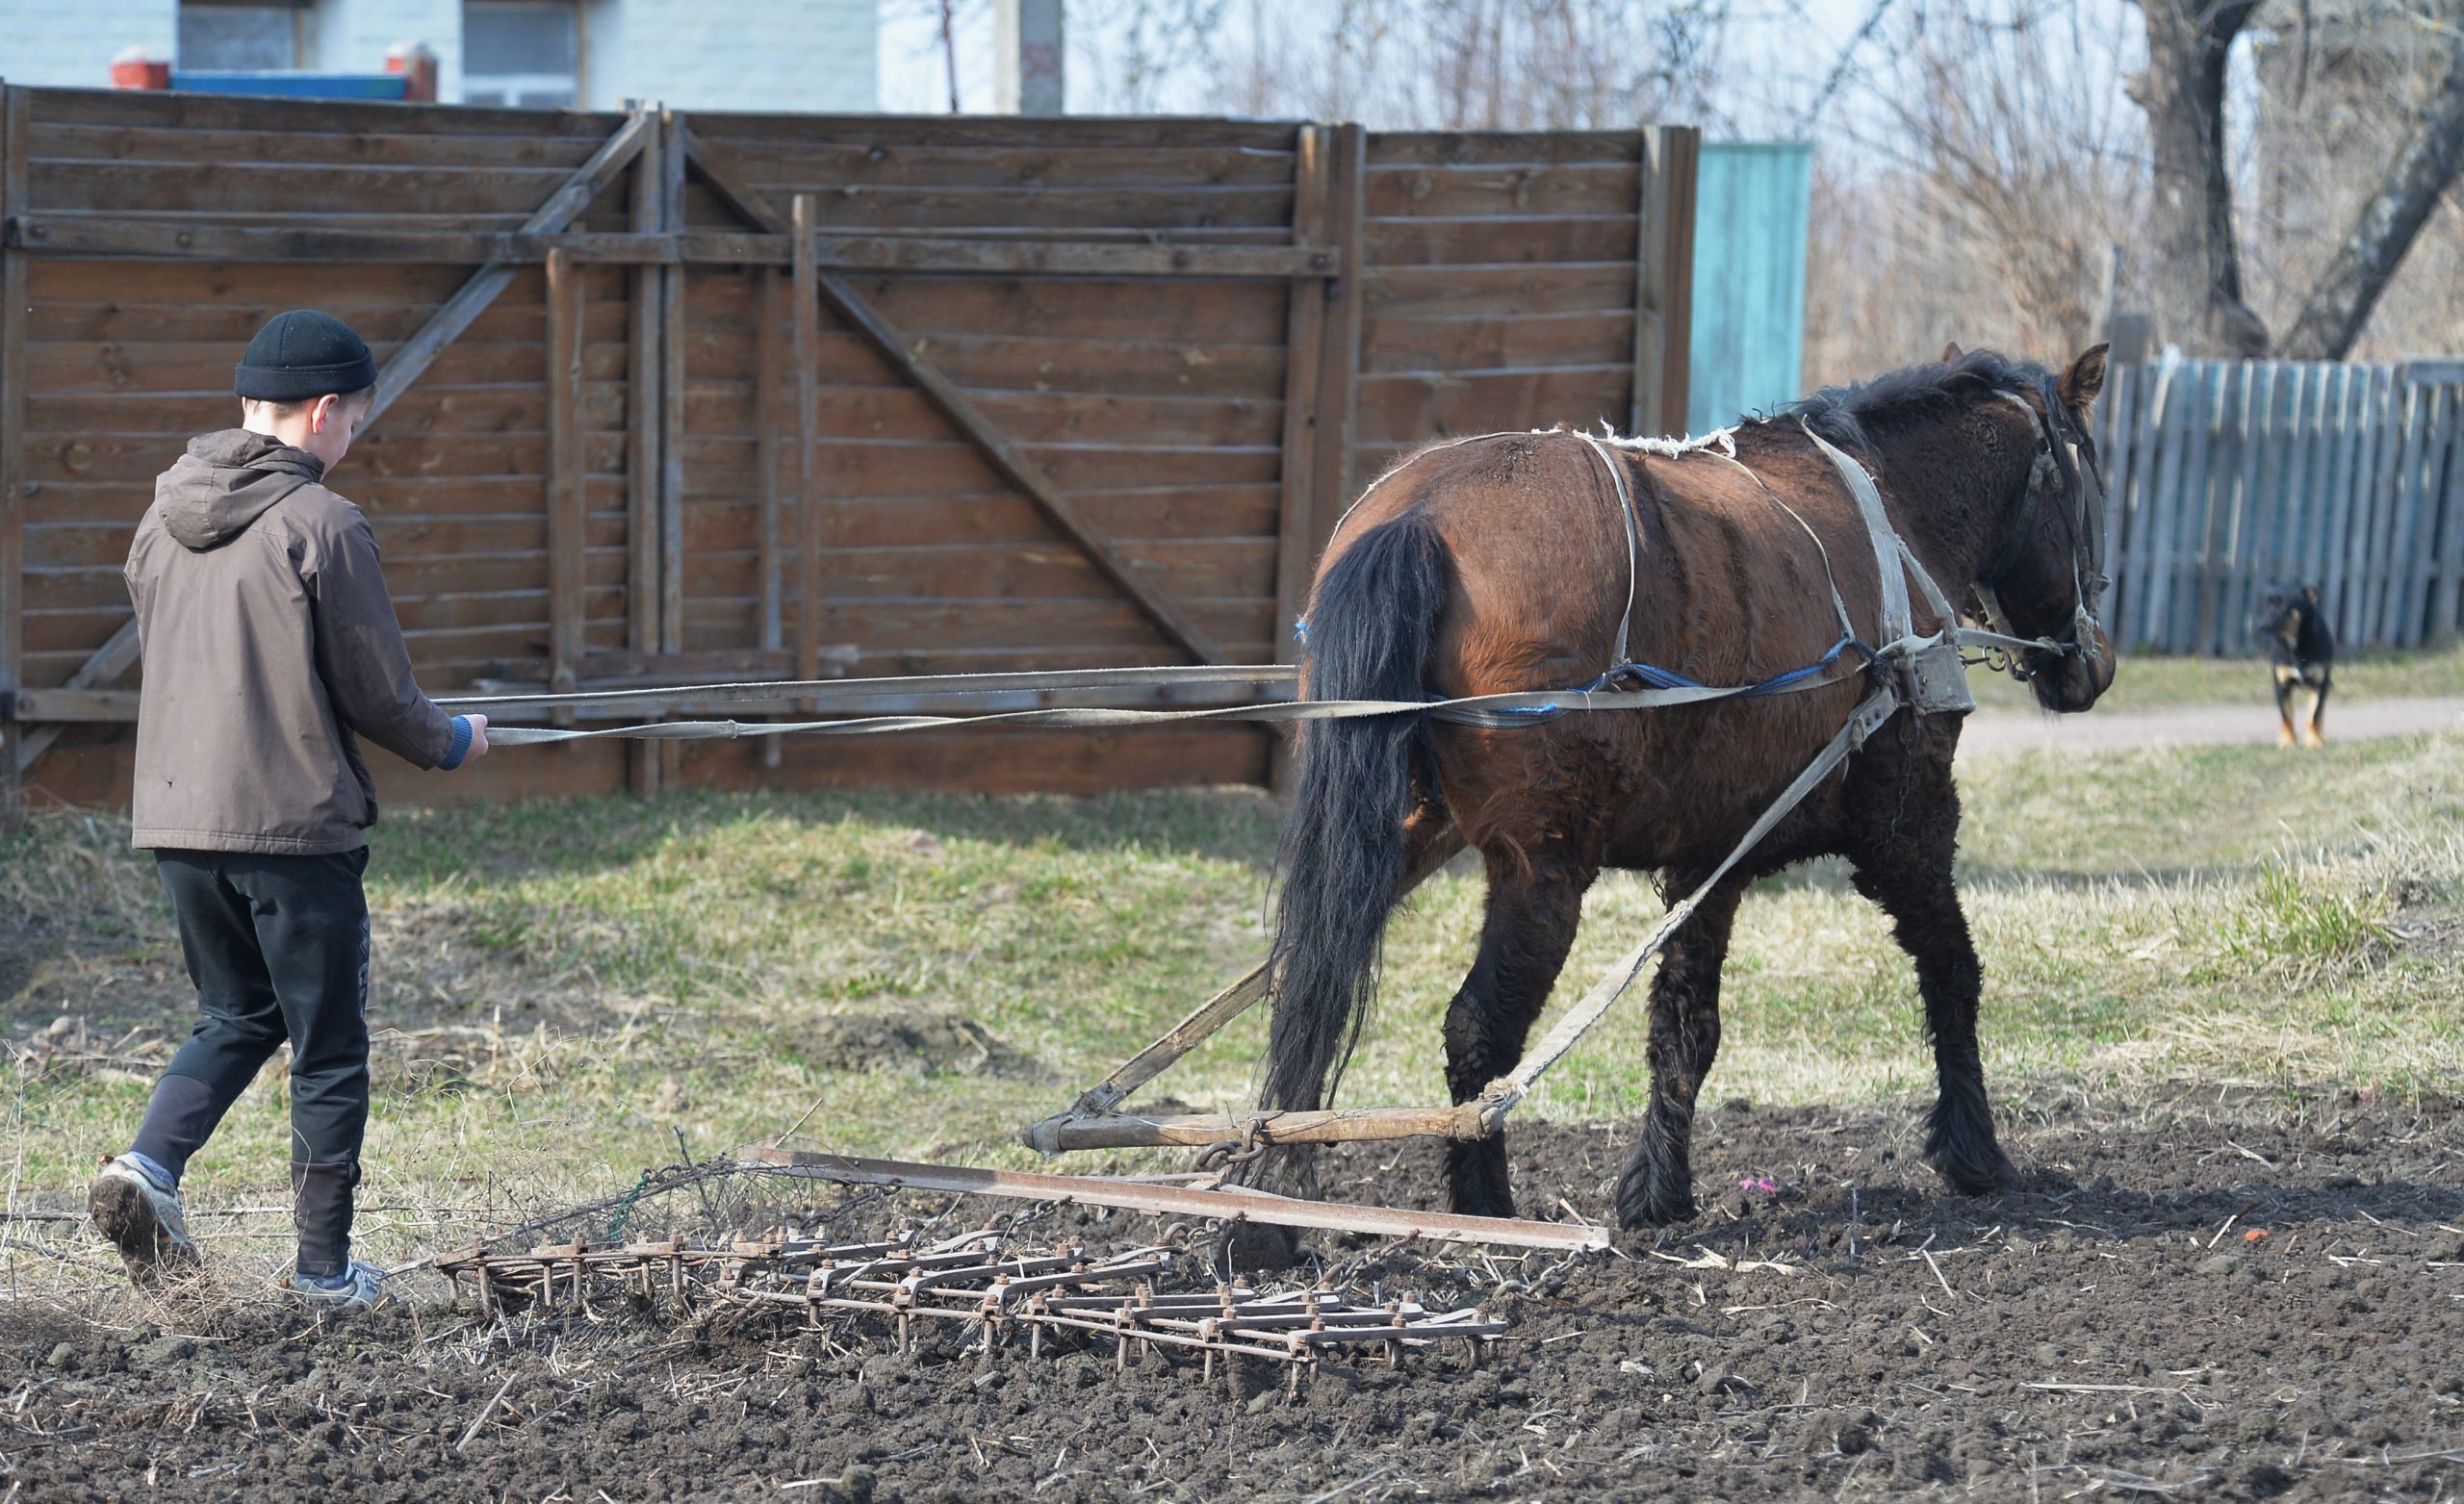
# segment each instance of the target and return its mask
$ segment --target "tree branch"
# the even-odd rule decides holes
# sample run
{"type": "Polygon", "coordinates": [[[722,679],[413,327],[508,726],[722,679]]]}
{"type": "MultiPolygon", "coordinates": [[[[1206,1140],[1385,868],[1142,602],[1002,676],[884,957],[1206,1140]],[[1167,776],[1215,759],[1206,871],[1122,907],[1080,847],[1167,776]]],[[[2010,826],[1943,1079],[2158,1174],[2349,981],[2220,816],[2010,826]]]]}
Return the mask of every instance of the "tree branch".
{"type": "Polygon", "coordinates": [[[2464,169],[2464,46],[2457,46],[2431,107],[2415,135],[2392,164],[2380,187],[2362,209],[2353,229],[2319,279],[2281,344],[2282,353],[2294,359],[2341,360],[2348,354],[2438,200],[2464,169]]]}

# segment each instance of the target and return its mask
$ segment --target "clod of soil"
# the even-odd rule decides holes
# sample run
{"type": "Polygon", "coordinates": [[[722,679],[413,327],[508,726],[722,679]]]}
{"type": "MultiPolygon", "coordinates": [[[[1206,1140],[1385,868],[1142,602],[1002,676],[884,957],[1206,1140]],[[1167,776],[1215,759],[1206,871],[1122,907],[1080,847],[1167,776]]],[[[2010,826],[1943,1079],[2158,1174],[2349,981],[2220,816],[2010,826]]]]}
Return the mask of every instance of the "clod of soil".
{"type": "Polygon", "coordinates": [[[1033,1058],[1005,1045],[975,1021],[951,1009],[926,1008],[896,1011],[851,1011],[823,1015],[807,1026],[806,1049],[811,1059],[830,1068],[854,1072],[883,1069],[919,1070],[927,1074],[989,1075],[1034,1079],[1045,1073],[1033,1058]]]}

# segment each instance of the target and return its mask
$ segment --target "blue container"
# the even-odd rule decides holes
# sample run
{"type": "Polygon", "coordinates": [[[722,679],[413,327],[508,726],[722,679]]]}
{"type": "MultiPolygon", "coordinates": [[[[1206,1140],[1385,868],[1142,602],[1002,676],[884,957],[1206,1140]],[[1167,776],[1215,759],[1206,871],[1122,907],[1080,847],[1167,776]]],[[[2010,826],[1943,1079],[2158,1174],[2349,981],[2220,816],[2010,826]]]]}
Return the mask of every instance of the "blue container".
{"type": "Polygon", "coordinates": [[[295,71],[190,71],[173,69],[169,85],[174,91],[346,100],[402,100],[405,96],[408,78],[400,74],[325,73],[295,71]]]}

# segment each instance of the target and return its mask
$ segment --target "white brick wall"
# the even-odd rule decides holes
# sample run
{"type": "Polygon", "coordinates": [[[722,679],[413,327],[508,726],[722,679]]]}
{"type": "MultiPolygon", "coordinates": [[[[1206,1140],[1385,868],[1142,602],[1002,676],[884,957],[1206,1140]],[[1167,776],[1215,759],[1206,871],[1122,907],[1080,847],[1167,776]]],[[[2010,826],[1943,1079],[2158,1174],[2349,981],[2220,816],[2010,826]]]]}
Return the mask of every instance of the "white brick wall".
{"type": "MultiPolygon", "coordinates": [[[[581,0],[587,107],[613,110],[628,98],[656,98],[675,109],[861,114],[878,108],[878,0],[581,0]]],[[[135,43],[168,59],[177,43],[177,0],[0,0],[0,76],[13,83],[53,87],[108,87],[111,56],[135,43]]],[[[390,45],[404,40],[424,41],[438,55],[441,98],[458,101],[462,91],[461,0],[318,0],[309,19],[306,65],[321,71],[382,72],[390,45]]]]}
{"type": "Polygon", "coordinates": [[[672,109],[759,112],[860,113],[877,109],[878,0],[738,0],[717,5],[706,0],[602,0],[585,11],[589,106],[615,109],[626,98],[656,98],[672,109]]]}
{"type": "Polygon", "coordinates": [[[176,42],[177,0],[0,0],[0,76],[13,84],[43,87],[106,88],[110,86],[110,60],[130,45],[142,45],[156,57],[170,59],[176,42]]]}

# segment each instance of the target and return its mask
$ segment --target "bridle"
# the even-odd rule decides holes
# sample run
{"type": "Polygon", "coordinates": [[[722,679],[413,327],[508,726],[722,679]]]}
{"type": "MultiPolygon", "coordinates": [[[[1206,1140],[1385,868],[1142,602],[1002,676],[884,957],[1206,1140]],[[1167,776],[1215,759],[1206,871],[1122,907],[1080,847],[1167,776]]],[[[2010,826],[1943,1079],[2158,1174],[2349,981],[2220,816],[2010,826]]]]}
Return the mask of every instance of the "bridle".
{"type": "MultiPolygon", "coordinates": [[[[2092,443],[2064,404],[2048,376],[2039,388],[2042,408],[2016,392],[1996,388],[1995,395],[2016,405],[2028,417],[2038,443],[2025,493],[2011,525],[1973,588],[1993,632],[2013,637],[2018,635],[1997,594],[2033,537],[2049,497],[2057,498],[2069,523],[2073,546],[2074,614],[2066,633],[2052,642],[2063,659],[2096,656],[2095,636],[2101,625],[2095,607],[2111,582],[2105,573],[2105,490],[2092,443]]],[[[2037,676],[2016,652],[1991,649],[1986,661],[2022,680],[2037,676]]]]}

